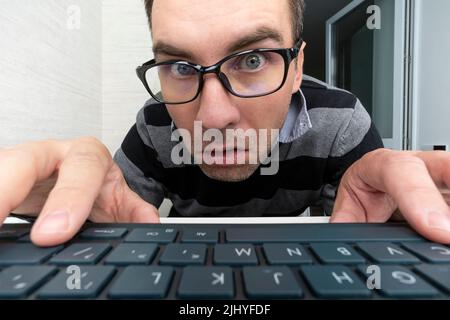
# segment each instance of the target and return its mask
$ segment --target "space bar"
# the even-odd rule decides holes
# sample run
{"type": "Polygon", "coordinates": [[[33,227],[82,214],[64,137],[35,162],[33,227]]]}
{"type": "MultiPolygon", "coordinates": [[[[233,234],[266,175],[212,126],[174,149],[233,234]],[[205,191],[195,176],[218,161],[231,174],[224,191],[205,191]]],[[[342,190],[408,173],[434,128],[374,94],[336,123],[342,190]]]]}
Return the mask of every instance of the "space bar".
{"type": "Polygon", "coordinates": [[[226,229],[226,241],[232,243],[238,243],[248,242],[253,243],[276,242],[332,242],[343,241],[348,242],[381,241],[417,241],[424,240],[420,236],[409,228],[403,225],[373,224],[305,224],[303,225],[286,225],[280,226],[274,225],[271,227],[249,227],[235,228],[231,227],[226,229]]]}

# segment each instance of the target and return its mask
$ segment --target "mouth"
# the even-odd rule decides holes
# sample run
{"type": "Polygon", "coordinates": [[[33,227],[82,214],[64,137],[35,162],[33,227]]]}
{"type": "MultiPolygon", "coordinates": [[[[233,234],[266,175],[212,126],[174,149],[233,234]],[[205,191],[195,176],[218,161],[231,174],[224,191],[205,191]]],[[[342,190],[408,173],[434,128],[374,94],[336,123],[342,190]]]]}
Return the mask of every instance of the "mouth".
{"type": "Polygon", "coordinates": [[[234,148],[224,149],[221,151],[216,149],[211,152],[209,156],[211,157],[212,162],[214,166],[221,167],[241,166],[247,164],[248,160],[248,150],[244,149],[234,148]]]}

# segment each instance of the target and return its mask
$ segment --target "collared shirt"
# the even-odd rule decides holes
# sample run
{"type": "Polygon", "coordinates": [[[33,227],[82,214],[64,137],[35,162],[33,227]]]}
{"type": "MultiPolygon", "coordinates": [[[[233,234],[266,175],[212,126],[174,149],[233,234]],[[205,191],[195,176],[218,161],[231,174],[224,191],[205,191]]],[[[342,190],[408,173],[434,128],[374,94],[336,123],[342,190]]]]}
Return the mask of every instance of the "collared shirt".
{"type": "Polygon", "coordinates": [[[305,97],[301,89],[300,89],[298,93],[293,96],[288,112],[284,125],[280,131],[279,142],[282,143],[290,143],[299,138],[305,134],[312,128],[312,124],[309,116],[306,98],[305,97]]]}
{"type": "Polygon", "coordinates": [[[293,95],[286,119],[279,136],[279,169],[275,175],[261,175],[259,169],[251,177],[244,181],[233,183],[217,181],[206,176],[197,165],[175,165],[171,158],[171,153],[176,143],[171,141],[172,129],[172,121],[165,105],[150,100],[138,114],[136,123],[131,129],[114,158],[121,169],[130,188],[147,201],[158,207],[166,197],[173,201],[171,216],[198,217],[232,217],[293,216],[298,215],[311,206],[321,206],[326,214],[331,214],[340,180],[347,169],[356,161],[370,151],[383,147],[382,141],[368,114],[358,99],[350,93],[330,86],[311,77],[304,76],[300,92],[293,95]]]}

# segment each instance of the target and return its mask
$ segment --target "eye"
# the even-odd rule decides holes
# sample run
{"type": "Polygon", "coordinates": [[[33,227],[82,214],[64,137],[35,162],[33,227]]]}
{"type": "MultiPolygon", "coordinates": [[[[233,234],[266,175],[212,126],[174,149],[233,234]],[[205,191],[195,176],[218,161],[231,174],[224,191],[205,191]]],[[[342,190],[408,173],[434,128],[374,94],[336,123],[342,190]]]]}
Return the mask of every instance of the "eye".
{"type": "Polygon", "coordinates": [[[252,71],[256,71],[263,67],[266,63],[266,59],[264,55],[256,53],[252,53],[243,57],[238,65],[238,68],[244,70],[252,71]]]}
{"type": "Polygon", "coordinates": [[[192,76],[196,74],[196,70],[193,68],[187,65],[181,64],[175,64],[171,66],[171,73],[176,77],[187,77],[192,76]]]}

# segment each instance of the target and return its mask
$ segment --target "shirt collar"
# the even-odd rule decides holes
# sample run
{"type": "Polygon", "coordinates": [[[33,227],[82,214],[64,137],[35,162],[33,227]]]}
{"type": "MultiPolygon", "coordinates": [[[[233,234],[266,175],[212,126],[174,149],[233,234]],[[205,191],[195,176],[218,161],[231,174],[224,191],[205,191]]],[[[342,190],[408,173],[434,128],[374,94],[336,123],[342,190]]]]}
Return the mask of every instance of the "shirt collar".
{"type": "Polygon", "coordinates": [[[299,138],[308,132],[312,128],[312,124],[310,118],[307,108],[307,102],[303,93],[300,89],[299,92],[293,95],[286,119],[284,124],[280,132],[279,139],[279,143],[290,143],[299,138]]]}

